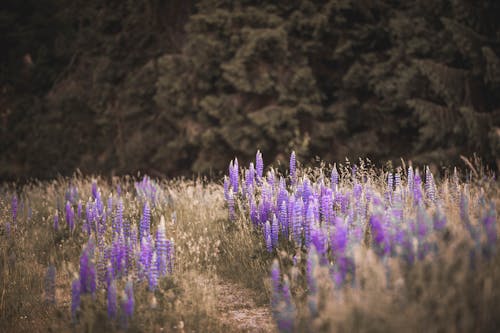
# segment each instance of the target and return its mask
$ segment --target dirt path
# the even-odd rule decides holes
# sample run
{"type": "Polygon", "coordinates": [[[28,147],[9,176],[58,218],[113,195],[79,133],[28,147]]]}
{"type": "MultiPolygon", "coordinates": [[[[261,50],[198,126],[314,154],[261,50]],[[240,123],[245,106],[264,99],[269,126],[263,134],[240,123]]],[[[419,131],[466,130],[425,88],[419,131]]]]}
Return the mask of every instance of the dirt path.
{"type": "Polygon", "coordinates": [[[217,301],[217,309],[222,315],[221,322],[231,328],[231,330],[245,332],[276,332],[270,309],[264,306],[257,306],[255,299],[255,295],[253,291],[237,284],[220,279],[211,280],[215,289],[217,301]]]}

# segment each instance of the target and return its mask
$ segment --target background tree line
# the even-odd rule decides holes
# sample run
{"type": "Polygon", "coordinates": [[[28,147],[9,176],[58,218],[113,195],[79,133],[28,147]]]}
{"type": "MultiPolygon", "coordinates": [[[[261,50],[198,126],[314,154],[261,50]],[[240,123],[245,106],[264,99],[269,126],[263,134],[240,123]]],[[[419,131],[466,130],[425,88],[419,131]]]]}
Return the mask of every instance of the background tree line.
{"type": "Polygon", "coordinates": [[[285,154],[294,148],[305,161],[319,155],[328,162],[365,156],[377,161],[403,158],[424,163],[448,164],[456,162],[460,154],[469,155],[476,152],[495,168],[500,158],[500,7],[499,1],[436,0],[396,1],[392,0],[266,1],[194,0],[190,1],[166,0],[119,1],[5,0],[0,6],[0,70],[0,178],[5,179],[23,177],[53,177],[58,173],[67,174],[78,168],[85,172],[130,173],[140,170],[153,174],[177,175],[222,170],[235,154],[249,161],[258,147],[265,152],[266,162],[286,159],[285,154]]]}

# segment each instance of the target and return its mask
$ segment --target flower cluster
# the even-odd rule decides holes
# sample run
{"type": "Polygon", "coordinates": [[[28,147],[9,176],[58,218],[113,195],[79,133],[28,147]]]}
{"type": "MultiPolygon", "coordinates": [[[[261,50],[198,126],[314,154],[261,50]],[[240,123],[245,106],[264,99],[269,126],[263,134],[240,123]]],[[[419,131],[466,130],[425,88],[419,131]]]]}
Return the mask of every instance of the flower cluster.
{"type": "MultiPolygon", "coordinates": [[[[94,182],[92,189],[92,196],[87,203],[84,216],[80,219],[82,234],[89,238],[81,253],[79,275],[73,282],[72,289],[72,316],[76,320],[82,294],[91,294],[93,299],[97,291],[102,290],[107,292],[107,299],[108,315],[110,319],[122,318],[125,323],[131,318],[134,310],[133,287],[134,283],[146,283],[151,293],[157,289],[160,279],[173,273],[174,261],[174,245],[173,240],[167,238],[165,221],[162,215],[154,234],[152,230],[151,201],[145,200],[142,207],[142,213],[138,224],[132,223],[124,217],[125,206],[122,197],[110,195],[105,206],[101,192],[94,182]],[[124,285],[125,285],[122,307],[118,307],[117,293],[119,287],[124,285]]],[[[66,218],[70,231],[76,228],[74,216],[71,203],[67,200],[66,211],[66,218]]],[[[55,214],[54,227],[58,218],[55,214]]]]}
{"type": "MultiPolygon", "coordinates": [[[[321,169],[314,177],[298,169],[295,152],[290,155],[290,167],[288,175],[281,175],[271,168],[263,175],[262,153],[257,152],[256,160],[246,169],[239,170],[236,158],[229,166],[229,176],[225,182],[225,197],[229,210],[229,218],[234,221],[236,214],[235,207],[239,207],[242,214],[247,216],[257,231],[261,233],[266,249],[271,253],[277,253],[276,248],[294,246],[296,250],[308,253],[307,279],[309,284],[311,312],[315,312],[315,296],[317,289],[313,273],[318,265],[326,267],[334,284],[339,288],[355,281],[356,265],[353,253],[355,248],[361,246],[367,242],[383,263],[388,258],[400,258],[410,265],[419,260],[423,260],[438,249],[435,236],[447,228],[447,216],[443,213],[445,206],[443,190],[437,186],[430,168],[425,168],[425,180],[420,175],[419,170],[410,166],[403,175],[401,169],[385,173],[379,178],[361,173],[356,165],[340,174],[336,166],[331,169],[329,180],[321,169]],[[381,186],[379,179],[385,180],[381,186]]],[[[495,208],[493,202],[483,202],[480,223],[472,223],[469,212],[467,187],[454,184],[461,194],[460,207],[462,221],[480,250],[489,255],[494,251],[497,238],[495,208]]],[[[274,263],[273,269],[274,293],[279,296],[276,268],[274,263]]],[[[281,321],[289,315],[280,313],[277,326],[283,326],[282,332],[288,330],[281,321]]],[[[287,285],[280,282],[281,289],[287,285]]]]}

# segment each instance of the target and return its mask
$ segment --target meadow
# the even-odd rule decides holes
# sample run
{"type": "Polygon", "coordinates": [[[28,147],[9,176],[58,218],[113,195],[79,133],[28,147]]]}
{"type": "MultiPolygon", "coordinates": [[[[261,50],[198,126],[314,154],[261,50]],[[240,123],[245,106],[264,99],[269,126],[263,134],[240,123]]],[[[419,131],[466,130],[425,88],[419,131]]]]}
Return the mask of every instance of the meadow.
{"type": "Polygon", "coordinates": [[[314,167],[303,167],[292,152],[288,165],[265,166],[262,153],[257,152],[255,161],[242,168],[236,159],[230,162],[227,176],[220,180],[194,179],[155,179],[145,176],[103,179],[76,174],[72,177],[25,184],[3,184],[0,190],[0,332],[50,331],[55,332],[237,332],[241,331],[270,332],[494,332],[500,325],[500,267],[497,218],[500,196],[496,177],[478,163],[470,163],[461,170],[454,168],[439,170],[409,165],[375,167],[367,160],[330,165],[322,162],[314,167]]]}

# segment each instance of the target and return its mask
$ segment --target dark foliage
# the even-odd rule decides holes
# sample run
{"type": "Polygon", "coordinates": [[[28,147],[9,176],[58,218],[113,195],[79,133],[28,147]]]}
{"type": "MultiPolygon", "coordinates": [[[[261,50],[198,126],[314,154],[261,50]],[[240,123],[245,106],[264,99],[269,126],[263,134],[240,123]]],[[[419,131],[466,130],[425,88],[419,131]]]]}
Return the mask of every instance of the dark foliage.
{"type": "Polygon", "coordinates": [[[43,177],[71,173],[77,166],[86,172],[125,173],[140,170],[150,173],[184,174],[221,170],[234,154],[250,160],[257,147],[266,152],[266,162],[286,158],[278,153],[295,149],[304,161],[318,155],[329,161],[365,156],[377,160],[405,158],[424,163],[453,163],[461,156],[476,152],[494,166],[500,161],[500,25],[500,4],[496,1],[453,0],[398,2],[387,0],[280,1],[276,2],[204,0],[194,2],[157,0],[100,2],[96,1],[76,1],[69,7],[59,0],[23,1],[5,1],[0,10],[1,47],[9,51],[2,54],[0,110],[2,117],[0,152],[2,177],[34,176],[43,177]]]}

